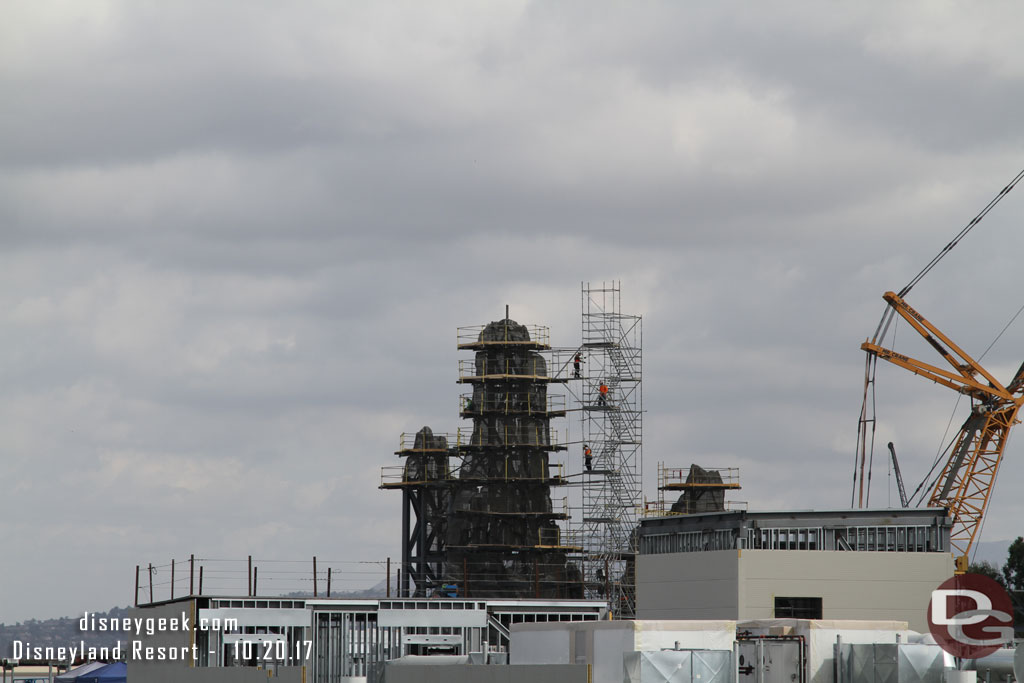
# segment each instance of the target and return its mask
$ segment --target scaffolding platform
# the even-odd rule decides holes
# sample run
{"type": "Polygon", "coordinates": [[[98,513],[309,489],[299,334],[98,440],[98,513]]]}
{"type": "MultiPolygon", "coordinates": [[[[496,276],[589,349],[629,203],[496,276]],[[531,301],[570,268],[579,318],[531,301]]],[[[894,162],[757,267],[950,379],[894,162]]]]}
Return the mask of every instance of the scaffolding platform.
{"type": "MultiPolygon", "coordinates": [[[[496,510],[464,509],[453,511],[457,515],[475,515],[507,517],[538,518],[564,520],[569,518],[569,509],[567,497],[552,502],[552,509],[541,511],[510,511],[496,510]]],[[[561,534],[559,531],[556,535],[561,539],[561,534]]]]}
{"type": "Polygon", "coordinates": [[[662,462],[658,465],[658,491],[680,491],[702,489],[712,489],[725,490],[741,488],[738,468],[712,468],[702,470],[712,477],[717,477],[721,481],[690,481],[691,475],[691,468],[665,468],[662,462]]]}
{"type": "Polygon", "coordinates": [[[568,377],[549,375],[548,364],[544,357],[536,353],[534,358],[511,357],[460,359],[457,383],[503,382],[519,382],[528,387],[528,383],[564,383],[569,381],[568,377]]]}
{"type": "Polygon", "coordinates": [[[482,550],[505,551],[542,551],[555,550],[571,552],[579,552],[583,550],[582,546],[563,545],[526,545],[504,544],[470,544],[468,545],[449,545],[448,548],[459,550],[482,550]]]}
{"type": "Polygon", "coordinates": [[[675,491],[681,491],[691,489],[739,489],[742,487],[737,483],[706,483],[696,482],[692,483],[686,482],[677,482],[660,486],[658,490],[675,491]]]}
{"type": "Polygon", "coordinates": [[[563,486],[569,483],[567,479],[563,474],[565,468],[559,463],[549,463],[549,468],[555,468],[558,473],[545,477],[521,477],[504,475],[500,477],[488,476],[462,476],[459,467],[450,468],[444,476],[428,478],[409,479],[406,467],[401,465],[395,466],[386,466],[381,468],[381,482],[378,488],[385,489],[400,489],[404,487],[452,487],[460,484],[475,485],[486,483],[506,483],[545,484],[549,486],[563,486]]]}
{"type": "Polygon", "coordinates": [[[700,512],[745,510],[747,503],[740,501],[725,501],[724,496],[726,491],[741,489],[739,468],[704,468],[692,465],[688,468],[670,468],[659,462],[657,468],[657,500],[649,501],[645,499],[641,513],[644,517],[685,515],[700,512]],[[674,503],[665,499],[666,492],[681,493],[686,497],[688,509],[671,510],[678,503],[682,506],[683,497],[674,503]]]}
{"type": "MultiPolygon", "coordinates": [[[[644,517],[661,517],[684,516],[692,513],[667,510],[665,500],[645,500],[642,512],[644,517]]],[[[724,511],[731,512],[747,511],[748,507],[748,501],[734,501],[730,500],[724,502],[724,511]]]]}
{"type": "Polygon", "coordinates": [[[400,436],[400,443],[399,448],[394,454],[403,457],[411,455],[440,456],[450,452],[451,446],[455,443],[458,438],[458,433],[440,433],[432,435],[432,439],[433,445],[429,446],[422,445],[416,446],[417,437],[417,433],[403,432],[400,436]],[[446,444],[443,446],[438,446],[442,441],[446,444]]]}
{"type": "Polygon", "coordinates": [[[479,429],[459,429],[455,449],[455,453],[482,451],[507,451],[511,449],[532,449],[544,451],[564,451],[568,447],[560,438],[558,432],[544,425],[514,424],[503,426],[492,426],[479,429]]]}
{"type": "Polygon", "coordinates": [[[531,449],[549,452],[559,452],[567,450],[567,446],[555,443],[525,443],[518,443],[496,444],[491,443],[469,444],[465,444],[458,446],[456,450],[459,454],[490,451],[496,452],[501,451],[501,452],[525,449],[531,449]]]}
{"type": "Polygon", "coordinates": [[[486,516],[509,517],[536,518],[541,518],[559,520],[567,520],[569,517],[568,513],[562,512],[508,512],[477,510],[457,510],[452,514],[467,516],[486,516]]]}
{"type": "Polygon", "coordinates": [[[569,381],[569,377],[554,377],[546,375],[526,374],[504,373],[498,372],[494,373],[478,374],[470,372],[465,375],[461,375],[457,380],[459,384],[485,382],[520,382],[524,381],[550,383],[565,383],[569,381]]]}
{"type": "Polygon", "coordinates": [[[480,410],[474,409],[469,410],[463,409],[459,411],[459,416],[464,419],[471,419],[475,417],[485,417],[499,415],[505,415],[535,417],[550,419],[556,418],[565,417],[567,413],[566,409],[548,411],[542,410],[502,410],[498,409],[492,410],[484,409],[480,410]]]}
{"type": "Polygon", "coordinates": [[[565,396],[559,394],[555,395],[538,396],[536,392],[487,391],[479,389],[471,393],[465,393],[460,396],[459,416],[463,418],[487,417],[508,415],[513,416],[524,416],[551,419],[566,416],[565,396]]]}
{"type": "Polygon", "coordinates": [[[447,488],[460,483],[471,485],[478,485],[486,483],[507,483],[511,484],[522,483],[541,483],[550,486],[564,486],[569,484],[568,479],[557,477],[544,479],[538,478],[516,478],[512,477],[500,479],[482,477],[470,478],[455,478],[439,480],[382,480],[378,488],[383,489],[424,488],[447,488]]]}
{"type": "Polygon", "coordinates": [[[493,335],[494,328],[487,325],[474,325],[457,327],[457,349],[462,350],[470,350],[475,351],[506,347],[510,347],[531,350],[545,350],[550,349],[550,332],[548,326],[532,325],[520,325],[516,328],[505,326],[503,339],[491,340],[485,340],[480,339],[486,328],[490,327],[493,335]],[[511,337],[516,333],[509,330],[519,331],[525,328],[530,338],[526,340],[515,339],[511,337]]]}

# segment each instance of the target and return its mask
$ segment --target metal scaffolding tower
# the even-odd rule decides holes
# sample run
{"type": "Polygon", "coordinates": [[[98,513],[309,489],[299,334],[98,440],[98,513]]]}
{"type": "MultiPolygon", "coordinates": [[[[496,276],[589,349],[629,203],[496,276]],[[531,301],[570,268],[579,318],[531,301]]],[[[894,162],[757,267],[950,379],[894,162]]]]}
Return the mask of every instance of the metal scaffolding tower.
{"type": "Polygon", "coordinates": [[[599,285],[582,284],[582,346],[586,367],[579,395],[582,440],[592,450],[592,463],[582,473],[582,517],[579,534],[584,548],[584,568],[588,597],[607,597],[616,618],[633,618],[635,614],[635,559],[637,547],[636,528],[641,507],[642,451],[642,316],[622,314],[620,283],[612,282],[599,285]]]}

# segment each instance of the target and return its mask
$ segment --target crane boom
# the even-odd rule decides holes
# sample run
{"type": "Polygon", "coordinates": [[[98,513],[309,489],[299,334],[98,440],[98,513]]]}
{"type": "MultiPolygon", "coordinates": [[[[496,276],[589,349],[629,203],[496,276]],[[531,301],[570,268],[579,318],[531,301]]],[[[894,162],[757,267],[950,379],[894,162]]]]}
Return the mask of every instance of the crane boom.
{"type": "Polygon", "coordinates": [[[897,483],[902,508],[907,508],[909,503],[905,490],[902,475],[899,466],[893,442],[889,441],[888,444],[888,448],[891,454],[892,461],[897,483]]]}
{"type": "Polygon", "coordinates": [[[892,309],[909,323],[953,368],[952,372],[898,353],[879,345],[877,338],[865,342],[861,348],[868,353],[968,396],[972,399],[972,410],[961,429],[952,452],[931,492],[929,507],[946,507],[953,520],[950,543],[956,557],[957,571],[966,571],[969,552],[978,534],[998,471],[1010,429],[1018,422],[1017,415],[1024,400],[1024,363],[1006,388],[978,363],[896,294],[888,291],[883,297],[892,309]]]}

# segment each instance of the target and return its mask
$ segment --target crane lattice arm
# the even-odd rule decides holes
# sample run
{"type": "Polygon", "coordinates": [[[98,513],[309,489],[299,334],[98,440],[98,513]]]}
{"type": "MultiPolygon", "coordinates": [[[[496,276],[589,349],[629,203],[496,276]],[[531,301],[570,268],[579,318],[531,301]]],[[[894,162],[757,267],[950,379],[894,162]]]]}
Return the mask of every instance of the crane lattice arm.
{"type": "Polygon", "coordinates": [[[1024,364],[1006,388],[979,364],[897,295],[888,291],[883,297],[894,311],[909,323],[953,368],[952,372],[898,353],[879,345],[876,339],[867,341],[860,347],[868,353],[971,397],[972,409],[958,436],[951,454],[931,492],[929,507],[946,507],[953,519],[951,542],[956,558],[958,572],[966,570],[969,551],[978,534],[1002,457],[1009,431],[1018,422],[1017,414],[1024,400],[1024,364]]]}
{"type": "Polygon", "coordinates": [[[908,507],[909,503],[908,497],[907,497],[901,472],[899,466],[893,442],[889,441],[888,444],[888,448],[891,454],[892,463],[896,478],[898,487],[898,491],[901,503],[901,507],[906,508],[908,507]]]}

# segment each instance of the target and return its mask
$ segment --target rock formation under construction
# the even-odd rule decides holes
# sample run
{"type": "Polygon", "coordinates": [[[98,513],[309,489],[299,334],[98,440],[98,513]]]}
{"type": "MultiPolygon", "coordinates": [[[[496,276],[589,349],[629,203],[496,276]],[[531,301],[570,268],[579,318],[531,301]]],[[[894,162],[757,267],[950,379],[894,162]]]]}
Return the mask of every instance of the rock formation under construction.
{"type": "Polygon", "coordinates": [[[582,579],[576,566],[568,562],[557,520],[568,519],[567,509],[552,506],[551,487],[565,483],[551,468],[549,453],[564,449],[552,440],[550,418],[564,415],[564,410],[552,410],[548,395],[549,384],[560,380],[549,376],[543,351],[549,347],[544,339],[533,338],[526,326],[507,318],[484,326],[475,338],[459,344],[460,349],[474,351],[473,361],[463,363],[458,382],[471,386],[473,391],[463,397],[462,417],[473,420],[470,437],[456,446],[461,463],[452,493],[451,512],[447,522],[445,578],[450,585],[462,586],[465,593],[473,596],[566,598],[582,596],[582,579]]]}

